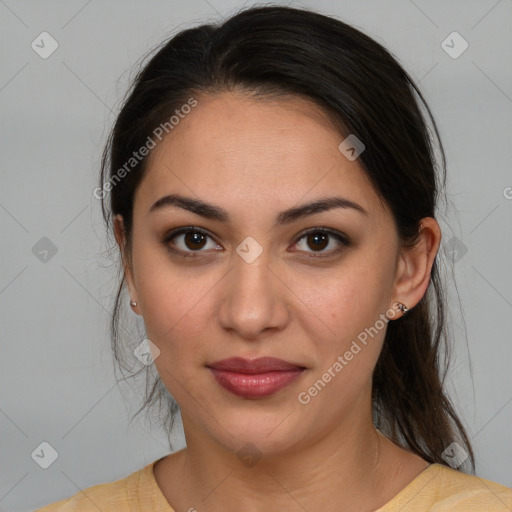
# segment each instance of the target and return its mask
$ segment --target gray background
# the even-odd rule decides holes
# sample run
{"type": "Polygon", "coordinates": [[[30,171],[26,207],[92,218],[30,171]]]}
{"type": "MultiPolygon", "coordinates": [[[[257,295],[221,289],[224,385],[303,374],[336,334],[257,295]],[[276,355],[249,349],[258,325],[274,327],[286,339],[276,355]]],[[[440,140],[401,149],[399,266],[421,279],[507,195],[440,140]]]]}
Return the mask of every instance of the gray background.
{"type": "MultiPolygon", "coordinates": [[[[140,420],[127,424],[138,405],[144,388],[121,388],[114,379],[107,330],[115,276],[105,252],[107,246],[97,199],[93,198],[102,148],[136,61],[173,31],[231,14],[244,4],[235,0],[137,1],[26,1],[0,0],[0,53],[1,162],[0,221],[2,228],[0,290],[0,316],[2,337],[0,418],[2,474],[0,485],[0,511],[29,510],[69,496],[89,486],[122,478],[168,452],[164,434],[140,420]],[[42,31],[48,31],[60,46],[51,56],[43,60],[30,46],[42,31]],[[30,454],[45,440],[58,452],[58,459],[46,470],[35,463],[30,454]],[[45,236],[57,247],[56,255],[48,254],[46,263],[37,258],[32,248],[45,236]]],[[[477,455],[477,475],[511,486],[512,362],[512,187],[512,109],[511,34],[512,6],[510,0],[466,1],[322,1],[287,2],[335,15],[367,32],[392,51],[421,86],[438,122],[447,151],[450,207],[441,224],[448,271],[452,266],[457,285],[449,287],[455,352],[448,385],[457,408],[466,424],[477,455]],[[452,31],[458,31],[470,46],[455,60],[440,45],[452,31]],[[462,300],[463,317],[457,305],[457,292],[462,300]],[[469,370],[471,360],[474,388],[469,370]]],[[[178,448],[183,445],[182,434],[177,431],[178,448]]]]}

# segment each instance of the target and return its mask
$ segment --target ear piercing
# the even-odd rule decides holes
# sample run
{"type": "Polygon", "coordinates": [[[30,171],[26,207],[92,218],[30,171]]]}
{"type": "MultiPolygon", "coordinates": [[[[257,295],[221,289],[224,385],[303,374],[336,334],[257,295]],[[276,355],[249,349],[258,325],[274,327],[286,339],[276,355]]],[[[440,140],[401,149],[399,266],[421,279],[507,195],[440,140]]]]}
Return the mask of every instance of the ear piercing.
{"type": "Polygon", "coordinates": [[[406,314],[408,310],[407,306],[404,304],[398,301],[396,301],[395,304],[396,308],[400,310],[402,314],[406,314]]]}

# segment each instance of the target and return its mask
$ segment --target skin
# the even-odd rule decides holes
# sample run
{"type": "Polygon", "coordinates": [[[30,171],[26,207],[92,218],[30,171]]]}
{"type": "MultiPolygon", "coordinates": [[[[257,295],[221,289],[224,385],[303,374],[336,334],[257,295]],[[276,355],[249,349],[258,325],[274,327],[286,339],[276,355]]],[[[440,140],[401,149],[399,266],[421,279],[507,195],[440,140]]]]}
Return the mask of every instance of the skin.
{"type": "Polygon", "coordinates": [[[426,461],[392,443],[374,428],[371,409],[371,377],[385,337],[384,326],[308,404],[299,403],[298,395],[316,382],[359,335],[399,300],[412,309],[426,292],[441,237],[440,227],[434,218],[423,218],[418,242],[412,249],[401,248],[392,215],[368,181],[357,160],[351,162],[337,149],[343,138],[318,107],[304,99],[257,100],[239,91],[197,96],[198,104],[151,153],[147,171],[135,194],[131,248],[127,248],[122,216],[115,216],[116,238],[124,257],[125,276],[135,312],[143,316],[149,338],[160,351],[154,363],[166,387],[180,405],[187,447],[163,459],[154,468],[155,479],[174,510],[221,511],[367,511],[383,506],[429,465],[426,461]],[[286,388],[265,399],[241,399],[219,386],[205,365],[233,355],[250,359],[269,355],[306,367],[302,375],[286,388]],[[348,208],[336,208],[303,217],[287,225],[273,226],[278,212],[327,196],[342,196],[362,206],[367,214],[348,208]],[[172,192],[203,200],[227,210],[231,220],[226,224],[171,205],[148,213],[155,201],[172,192]],[[212,236],[197,246],[180,234],[167,244],[196,257],[187,258],[171,253],[162,242],[171,229],[196,225],[212,236]],[[347,248],[331,236],[319,250],[302,231],[323,226],[344,234],[352,241],[347,248]],[[246,262],[235,250],[248,235],[256,240],[263,250],[253,263],[246,262]],[[261,458],[253,465],[244,464],[236,454],[248,442],[261,458]]]}

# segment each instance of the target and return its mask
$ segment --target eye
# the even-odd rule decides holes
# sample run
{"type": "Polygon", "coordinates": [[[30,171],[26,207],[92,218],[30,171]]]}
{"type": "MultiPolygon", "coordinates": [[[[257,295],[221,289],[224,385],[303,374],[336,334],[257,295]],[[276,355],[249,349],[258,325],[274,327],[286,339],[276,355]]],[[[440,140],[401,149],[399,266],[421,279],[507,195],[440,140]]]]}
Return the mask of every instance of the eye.
{"type": "Polygon", "coordinates": [[[316,256],[315,253],[330,255],[340,252],[346,247],[350,246],[350,241],[346,236],[339,232],[326,228],[319,227],[315,228],[311,228],[304,232],[294,246],[300,247],[298,248],[314,255],[311,257],[324,257],[322,256],[316,256]],[[313,249],[312,251],[304,250],[304,247],[309,247],[313,249]],[[328,248],[331,250],[324,250],[328,248]]]}
{"type": "Polygon", "coordinates": [[[167,234],[162,242],[172,251],[185,253],[184,256],[188,256],[195,252],[207,252],[203,249],[215,249],[222,248],[214,242],[210,235],[201,229],[193,226],[188,226],[177,229],[167,234]],[[212,240],[208,248],[208,239],[212,240]]]}
{"type": "MultiPolygon", "coordinates": [[[[324,227],[318,227],[309,229],[303,233],[293,247],[298,247],[300,252],[310,253],[310,257],[324,257],[340,252],[346,247],[351,245],[349,238],[341,233],[324,227]],[[305,250],[305,246],[314,249],[311,251],[305,250]]],[[[168,249],[174,253],[178,253],[185,257],[195,257],[194,253],[207,252],[208,249],[223,249],[220,245],[215,243],[210,235],[200,228],[192,226],[188,226],[176,229],[167,234],[162,242],[168,249]],[[210,239],[210,247],[207,246],[210,239]]]]}

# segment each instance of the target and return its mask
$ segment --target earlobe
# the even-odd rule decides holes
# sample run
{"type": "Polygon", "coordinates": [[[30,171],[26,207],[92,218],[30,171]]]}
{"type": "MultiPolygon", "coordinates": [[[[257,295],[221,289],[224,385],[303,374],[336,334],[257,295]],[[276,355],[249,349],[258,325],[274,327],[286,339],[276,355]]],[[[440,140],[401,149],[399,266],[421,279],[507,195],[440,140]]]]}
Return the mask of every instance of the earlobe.
{"type": "Polygon", "coordinates": [[[415,306],[421,299],[427,290],[430,280],[430,276],[433,264],[440,244],[441,236],[441,230],[436,220],[431,217],[426,217],[421,221],[416,244],[412,247],[402,249],[396,279],[394,294],[395,300],[405,303],[409,309],[415,306]]]}
{"type": "Polygon", "coordinates": [[[404,304],[402,302],[396,301],[394,304],[394,305],[403,315],[406,314],[409,308],[404,304]]]}
{"type": "Polygon", "coordinates": [[[136,309],[136,308],[138,304],[136,301],[130,300],[130,305],[131,307],[134,312],[134,313],[139,314],[136,309]]]}

